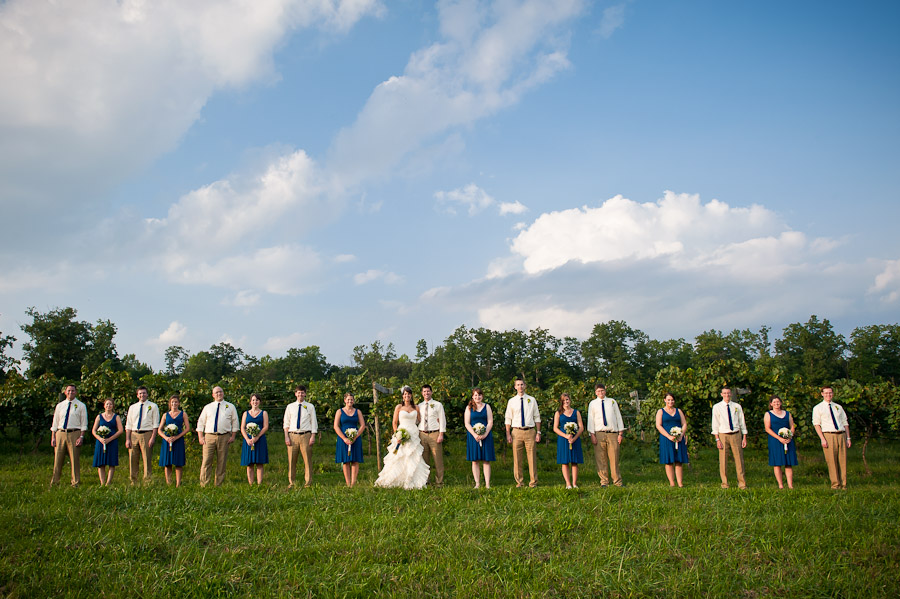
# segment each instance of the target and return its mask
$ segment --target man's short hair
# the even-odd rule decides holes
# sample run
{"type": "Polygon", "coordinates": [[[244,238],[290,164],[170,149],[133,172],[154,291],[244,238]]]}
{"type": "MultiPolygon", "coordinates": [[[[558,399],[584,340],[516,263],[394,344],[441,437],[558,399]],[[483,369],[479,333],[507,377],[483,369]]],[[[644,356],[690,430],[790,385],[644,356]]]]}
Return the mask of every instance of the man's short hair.
{"type": "Polygon", "coordinates": [[[602,382],[597,382],[595,385],[595,390],[598,389],[604,389],[605,391],[606,387],[605,384],[601,383],[602,382]]]}
{"type": "Polygon", "coordinates": [[[834,390],[832,386],[830,385],[826,385],[821,388],[821,391],[824,392],[824,390],[829,389],[833,392],[834,390]]]}
{"type": "Polygon", "coordinates": [[[142,385],[143,386],[139,386],[136,390],[136,392],[143,390],[149,393],[149,391],[147,387],[142,385]]]}
{"type": "Polygon", "coordinates": [[[731,391],[733,390],[731,388],[727,386],[723,386],[721,390],[722,391],[728,390],[731,391]]]}
{"type": "Polygon", "coordinates": [[[422,385],[421,390],[428,389],[433,391],[432,387],[431,385],[426,383],[422,385]]]}
{"type": "Polygon", "coordinates": [[[305,385],[299,384],[300,385],[296,385],[294,389],[295,392],[299,391],[303,391],[305,392],[307,391],[307,387],[305,385]]]}
{"type": "Polygon", "coordinates": [[[70,384],[65,385],[64,390],[66,390],[70,387],[71,387],[77,390],[77,388],[75,384],[70,383],[70,384]]]}

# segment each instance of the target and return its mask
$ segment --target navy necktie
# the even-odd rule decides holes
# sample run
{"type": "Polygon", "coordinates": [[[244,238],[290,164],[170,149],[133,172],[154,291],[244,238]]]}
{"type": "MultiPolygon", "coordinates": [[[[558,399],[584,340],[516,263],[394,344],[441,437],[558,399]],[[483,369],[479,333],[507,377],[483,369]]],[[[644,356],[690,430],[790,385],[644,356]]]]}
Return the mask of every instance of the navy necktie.
{"type": "Polygon", "coordinates": [[[219,411],[221,406],[221,402],[218,402],[217,405],[215,420],[214,427],[214,433],[218,433],[218,425],[219,411]]]}
{"type": "Polygon", "coordinates": [[[302,404],[301,402],[298,406],[297,422],[296,427],[298,432],[302,431],[301,430],[301,422],[302,408],[302,404]]]}
{"type": "Polygon", "coordinates": [[[733,432],[734,428],[729,404],[726,404],[726,410],[728,415],[729,431],[729,432],[733,432]]]}
{"type": "Polygon", "coordinates": [[[71,408],[73,402],[69,400],[69,405],[68,405],[64,421],[63,429],[67,429],[68,427],[69,412],[71,408]]]}
{"type": "Polygon", "coordinates": [[[608,426],[607,418],[605,410],[605,403],[603,399],[601,399],[601,408],[603,419],[603,423],[604,427],[608,426]]]}
{"type": "Polygon", "coordinates": [[[525,408],[524,397],[523,395],[520,401],[521,401],[521,427],[525,429],[525,421],[524,410],[525,408]]]}
{"type": "Polygon", "coordinates": [[[830,402],[829,405],[829,409],[830,413],[835,429],[836,432],[840,432],[840,429],[836,420],[835,415],[830,402]]]}
{"type": "Polygon", "coordinates": [[[139,416],[137,426],[137,430],[140,431],[142,422],[142,417],[144,404],[143,403],[139,403],[139,416]]]}

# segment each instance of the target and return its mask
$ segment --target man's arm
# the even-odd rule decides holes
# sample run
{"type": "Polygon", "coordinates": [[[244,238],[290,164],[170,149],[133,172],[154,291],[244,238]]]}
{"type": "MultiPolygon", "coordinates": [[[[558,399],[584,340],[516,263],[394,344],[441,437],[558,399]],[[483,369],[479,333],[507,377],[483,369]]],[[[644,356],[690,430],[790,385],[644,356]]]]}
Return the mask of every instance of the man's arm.
{"type": "Polygon", "coordinates": [[[446,421],[444,409],[442,402],[438,402],[439,407],[438,411],[439,425],[439,434],[436,442],[442,444],[446,430],[446,421]]]}
{"type": "Polygon", "coordinates": [[[311,422],[311,434],[309,442],[309,446],[314,445],[318,431],[317,414],[314,405],[309,404],[308,410],[308,414],[310,418],[311,422]]]}

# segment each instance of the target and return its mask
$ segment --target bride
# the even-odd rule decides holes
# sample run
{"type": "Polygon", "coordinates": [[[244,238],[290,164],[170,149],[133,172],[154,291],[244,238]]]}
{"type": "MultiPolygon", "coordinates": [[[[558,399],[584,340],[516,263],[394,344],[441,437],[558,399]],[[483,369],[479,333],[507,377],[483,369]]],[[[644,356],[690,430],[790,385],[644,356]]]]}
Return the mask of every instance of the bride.
{"type": "Polygon", "coordinates": [[[419,411],[414,401],[412,389],[405,385],[402,389],[402,402],[395,407],[392,425],[395,433],[388,447],[388,452],[384,459],[384,466],[375,483],[376,487],[401,487],[407,489],[419,489],[424,487],[428,480],[430,469],[423,457],[423,447],[419,438],[418,424],[420,419],[419,411]],[[409,439],[403,443],[399,441],[398,429],[405,430],[409,439]]]}

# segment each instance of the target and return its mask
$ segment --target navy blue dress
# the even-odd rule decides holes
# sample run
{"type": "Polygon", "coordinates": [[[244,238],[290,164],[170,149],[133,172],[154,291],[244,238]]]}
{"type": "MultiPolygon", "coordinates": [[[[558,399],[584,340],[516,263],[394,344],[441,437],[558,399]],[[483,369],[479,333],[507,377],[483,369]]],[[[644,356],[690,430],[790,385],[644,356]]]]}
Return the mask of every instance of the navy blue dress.
{"type": "MultiPolygon", "coordinates": [[[[251,452],[251,447],[242,437],[241,466],[248,466],[252,464],[269,464],[266,434],[262,434],[257,440],[251,452]]],[[[262,410],[255,418],[247,411],[245,414],[245,425],[256,423],[262,431],[264,423],[264,413],[262,410]]]]}
{"type": "MultiPolygon", "coordinates": [[[[118,437],[114,440],[107,443],[105,453],[103,450],[103,444],[98,441],[95,444],[95,448],[92,467],[114,466],[118,466],[119,462],[118,455],[118,437]]],[[[117,431],[116,418],[115,414],[110,421],[105,420],[102,413],[99,416],[99,422],[98,426],[105,426],[109,428],[111,437],[117,431]]]]}
{"type": "MultiPolygon", "coordinates": [[[[659,464],[685,464],[689,463],[688,454],[686,444],[686,438],[682,437],[679,441],[677,451],[673,442],[661,434],[659,436],[659,464]]],[[[664,430],[669,431],[675,426],[682,427],[681,411],[676,407],[675,416],[670,415],[663,409],[661,410],[662,414],[661,425],[664,430]]]]}
{"type": "MultiPolygon", "coordinates": [[[[495,461],[495,451],[492,431],[486,438],[482,440],[481,444],[466,430],[466,460],[471,461],[495,461]]],[[[488,421],[488,406],[484,404],[481,411],[477,411],[470,409],[470,423],[474,428],[474,425],[479,423],[487,427],[488,421]]]]}
{"type": "MultiPolygon", "coordinates": [[[[182,467],[186,464],[185,445],[185,438],[181,437],[176,441],[172,443],[171,451],[169,442],[161,439],[161,445],[159,462],[159,466],[164,467],[173,466],[178,467],[182,467]]],[[[167,410],[164,420],[165,425],[174,424],[178,427],[178,435],[184,430],[184,413],[182,410],[174,419],[167,410]]]]}
{"type": "MultiPolygon", "coordinates": [[[[768,442],[769,464],[771,466],[791,467],[798,465],[795,443],[793,438],[787,446],[788,451],[785,453],[783,444],[769,435],[767,435],[768,442]]],[[[770,428],[776,433],[782,428],[786,428],[790,429],[790,412],[785,412],[784,418],[778,418],[770,410],[769,414],[770,422],[770,428]]]]}
{"type": "MultiPolygon", "coordinates": [[[[571,450],[568,439],[561,436],[557,436],[557,464],[580,464],[584,462],[581,437],[575,440],[571,445],[571,450]]],[[[567,416],[562,412],[560,412],[559,419],[559,429],[565,432],[565,425],[570,422],[578,423],[578,410],[573,410],[571,416],[567,416]]]]}
{"type": "MultiPolygon", "coordinates": [[[[361,436],[357,436],[351,447],[348,455],[347,444],[338,436],[336,443],[336,450],[335,463],[350,463],[354,462],[363,463],[363,454],[361,436]]],[[[353,414],[348,416],[345,411],[341,408],[339,425],[341,430],[345,431],[349,428],[360,429],[358,410],[354,409],[353,414]]]]}

